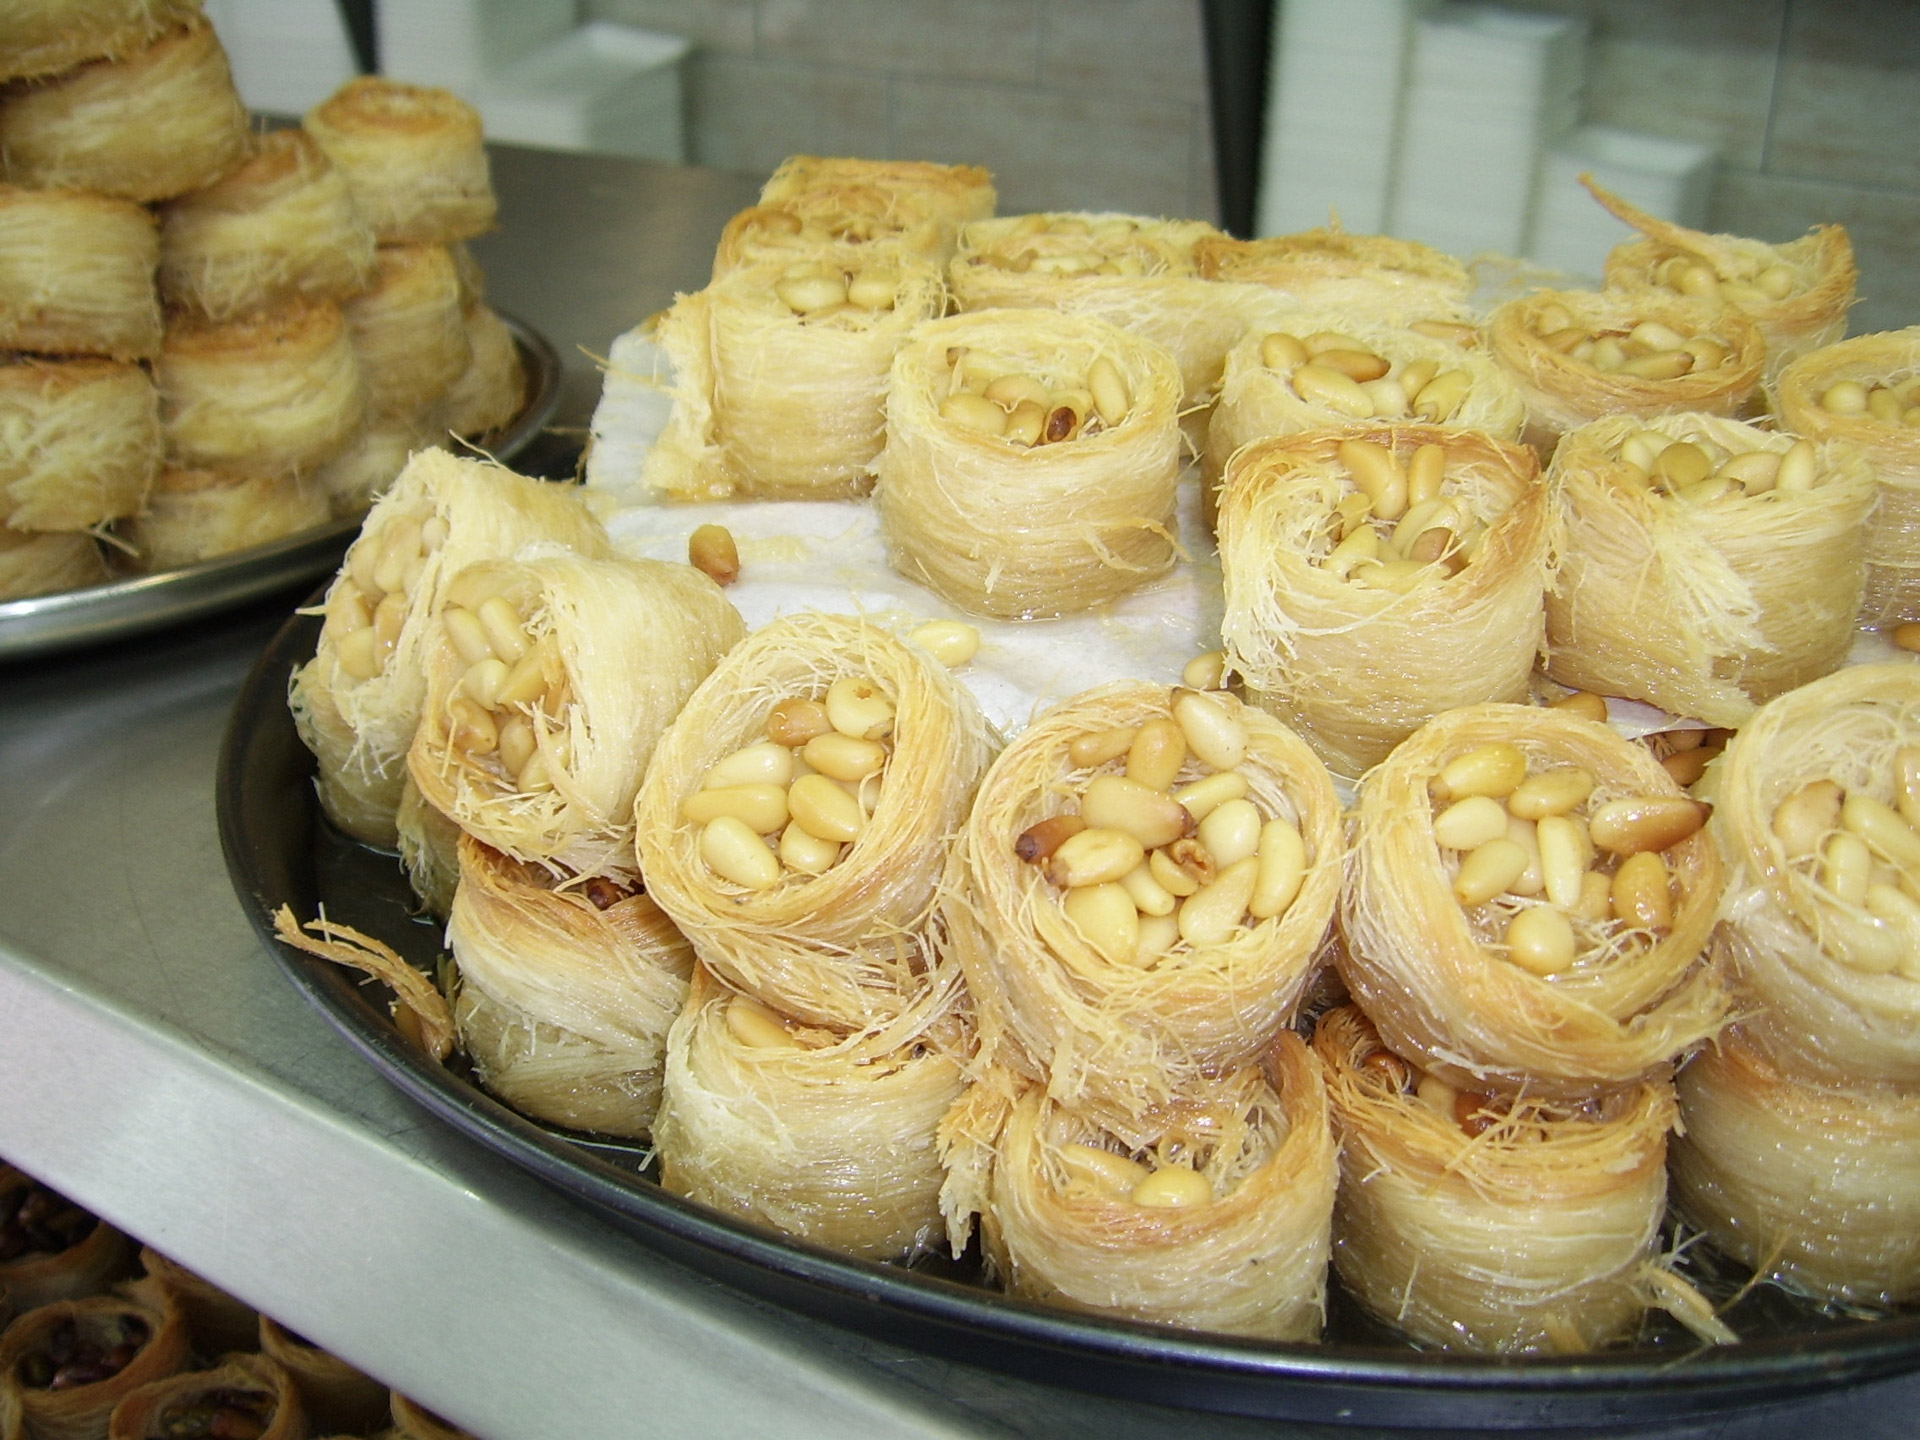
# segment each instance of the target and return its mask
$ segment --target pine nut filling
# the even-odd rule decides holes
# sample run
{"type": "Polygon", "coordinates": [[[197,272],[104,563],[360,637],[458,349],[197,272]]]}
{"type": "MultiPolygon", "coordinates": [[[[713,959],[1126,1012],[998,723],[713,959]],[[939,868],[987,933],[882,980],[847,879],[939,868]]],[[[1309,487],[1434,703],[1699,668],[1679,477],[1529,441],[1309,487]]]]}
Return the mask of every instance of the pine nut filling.
{"type": "Polygon", "coordinates": [[[764,736],[717,761],[702,779],[702,787],[682,801],[681,817],[698,829],[698,851],[711,874],[749,891],[767,891],[792,877],[817,878],[839,863],[867,828],[880,801],[894,747],[895,701],[876,680],[862,674],[836,678],[820,695],[792,695],[774,703],[764,723],[764,736]]]}
{"type": "Polygon", "coordinates": [[[1616,477],[1635,488],[1676,496],[1695,504],[1749,496],[1790,496],[1807,494],[1823,477],[1823,467],[1813,441],[1797,438],[1783,449],[1761,448],[1734,452],[1706,437],[1692,440],[1679,439],[1653,427],[1628,435],[1618,448],[1616,477]]]}
{"type": "Polygon", "coordinates": [[[1459,1088],[1424,1071],[1383,1047],[1371,1051],[1358,1063],[1361,1074],[1375,1094],[1402,1095],[1460,1131],[1466,1138],[1476,1138],[1498,1127],[1504,1139],[1544,1138],[1538,1122],[1599,1118],[1599,1107],[1590,1100],[1544,1106],[1533,1100],[1518,1108],[1513,1096],[1459,1088]]]}
{"type": "Polygon", "coordinates": [[[396,512],[376,535],[362,535],[348,555],[346,571],[327,600],[326,628],[341,670],[354,682],[374,679],[385,671],[406,618],[411,594],[429,557],[438,552],[447,539],[447,524],[427,505],[408,512],[396,512]]]}
{"type": "Polygon", "coordinates": [[[439,617],[446,639],[466,668],[447,705],[450,747],[487,766],[519,795],[538,795],[553,791],[555,774],[564,773],[569,763],[568,732],[564,717],[572,695],[557,639],[504,588],[508,577],[466,571],[454,579],[439,617]]]}
{"type": "Polygon", "coordinates": [[[772,287],[777,300],[804,323],[816,323],[830,320],[863,321],[893,310],[902,281],[899,269],[879,262],[849,270],[822,260],[806,260],[787,265],[772,287]]]}
{"type": "Polygon", "coordinates": [[[1818,885],[1831,899],[1866,921],[1849,943],[1830,946],[1834,959],[1866,973],[1894,974],[1920,982],[1920,746],[1903,746],[1893,755],[1891,795],[1885,800],[1860,787],[1849,789],[1830,777],[1807,781],[1779,802],[1771,815],[1771,831],[1794,871],[1818,885]]]}
{"type": "MultiPolygon", "coordinates": [[[[1279,330],[1263,336],[1260,346],[1262,366],[1287,378],[1294,393],[1305,402],[1352,419],[1413,419],[1439,425],[1449,421],[1466,398],[1474,382],[1471,372],[1424,356],[1400,362],[1380,354],[1360,339],[1335,331],[1316,332],[1303,337],[1279,330]]],[[[1408,330],[1466,349],[1479,345],[1476,328],[1456,322],[1422,321],[1409,325],[1408,330]]]]}
{"type": "Polygon", "coordinates": [[[1391,447],[1372,440],[1356,437],[1339,441],[1337,455],[1344,469],[1343,492],[1308,551],[1309,560],[1334,577],[1363,588],[1408,592],[1419,586],[1456,575],[1472,562],[1485,543],[1486,527],[1457,489],[1449,491],[1446,448],[1431,443],[1418,446],[1404,461],[1391,447]]]}
{"type": "Polygon", "coordinates": [[[1165,271],[1168,261],[1148,243],[1138,222],[1128,217],[1091,217],[1037,214],[1024,215],[1007,233],[996,238],[993,243],[968,256],[969,264],[1019,274],[1034,274],[1064,279],[1087,277],[1144,277],[1165,271]]]}
{"type": "Polygon", "coordinates": [[[1734,349],[1724,338],[1709,332],[1683,333],[1661,320],[1649,319],[1595,328],[1578,322],[1564,306],[1549,303],[1533,317],[1533,330],[1544,345],[1592,369],[1650,381],[1672,380],[1725,367],[1734,349]]]}
{"type": "Polygon", "coordinates": [[[1088,1142],[1069,1142],[1049,1152],[1054,1165],[1053,1187],[1069,1199],[1110,1203],[1126,1203],[1140,1208],[1185,1209],[1208,1205],[1216,1197],[1213,1183],[1204,1172],[1200,1158],[1177,1140],[1131,1155],[1088,1142]]]}
{"type": "Polygon", "coordinates": [[[1818,398],[1821,408],[1836,416],[1870,418],[1891,425],[1920,426],[1920,376],[1909,375],[1876,379],[1842,379],[1827,387],[1818,398]]]}
{"type": "Polygon", "coordinates": [[[1252,797],[1244,765],[1249,739],[1245,726],[1219,699],[1196,690],[1174,689],[1167,714],[1137,724],[1079,735],[1067,746],[1067,760],[1076,771],[1090,771],[1069,808],[1027,827],[1013,842],[1015,856],[1038,869],[1074,930],[1108,963],[1144,969],[1229,939],[1238,931],[1284,914],[1302,886],[1310,859],[1295,817],[1266,813],[1252,797]]]}
{"type": "Polygon", "coordinates": [[[1677,895],[1667,852],[1702,829],[1712,807],[1686,796],[1604,793],[1586,768],[1568,765],[1535,766],[1519,745],[1492,741],[1461,753],[1445,763],[1429,783],[1433,834],[1455,898],[1480,942],[1501,950],[1509,961],[1538,976],[1551,977],[1606,960],[1664,935],[1673,925],[1677,895]]]}
{"type": "Polygon", "coordinates": [[[1108,355],[1095,356],[1082,376],[1044,376],[1002,365],[959,346],[951,348],[947,357],[951,373],[948,392],[940,402],[939,414],[950,423],[1017,448],[1030,449],[1090,437],[1121,425],[1133,407],[1132,393],[1120,368],[1108,355]]]}
{"type": "Polygon", "coordinates": [[[1766,308],[1805,288],[1801,275],[1786,263],[1761,264],[1757,261],[1731,262],[1729,272],[1724,272],[1702,258],[1686,253],[1675,253],[1660,261],[1652,270],[1655,285],[1691,299],[1725,302],[1744,309],[1766,308]]]}

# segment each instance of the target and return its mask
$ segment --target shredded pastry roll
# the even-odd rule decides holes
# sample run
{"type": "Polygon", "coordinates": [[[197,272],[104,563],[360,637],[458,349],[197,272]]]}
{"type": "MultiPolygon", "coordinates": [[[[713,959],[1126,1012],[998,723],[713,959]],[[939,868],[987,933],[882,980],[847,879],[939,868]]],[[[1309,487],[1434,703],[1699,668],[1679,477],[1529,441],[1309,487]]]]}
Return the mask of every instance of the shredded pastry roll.
{"type": "Polygon", "coordinates": [[[167,467],[157,477],[140,512],[116,525],[116,534],[131,548],[140,568],[152,572],[182,567],[289,536],[325,523],[331,517],[324,495],[289,473],[268,474],[167,467]]]}
{"type": "Polygon", "coordinates": [[[686,1007],[668,1037],[664,1093],[653,1136],[665,1190],[842,1253],[873,1259],[907,1258],[937,1248],[945,1236],[938,1198],[943,1177],[937,1141],[939,1122],[960,1093],[966,1031],[957,1009],[962,993],[952,979],[929,988],[894,1018],[847,1034],[784,1017],[758,1000],[726,989],[703,965],[696,967],[686,1007]]]}
{"type": "Polygon", "coordinates": [[[446,935],[460,976],[452,1009],[461,1042],[484,1086],[520,1113],[577,1130],[631,1138],[648,1135],[658,1106],[667,1030],[682,1008],[693,961],[691,946],[646,893],[604,876],[557,877],[543,867],[518,862],[466,835],[459,841],[459,883],[452,900],[446,935]]]}
{"type": "Polygon", "coordinates": [[[1841,666],[1850,652],[1865,576],[1863,537],[1877,491],[1865,459],[1847,442],[1811,440],[1705,415],[1681,414],[1650,421],[1615,415],[1565,434],[1548,473],[1554,500],[1552,548],[1560,560],[1547,595],[1548,675],[1572,688],[1648,701],[1672,713],[1726,727],[1741,724],[1756,705],[1841,666]]]}
{"type": "Polygon", "coordinates": [[[693,295],[683,296],[653,324],[653,339],[673,364],[672,414],[645,462],[642,476],[658,492],[673,499],[759,498],[840,499],[862,496],[872,487],[872,466],[885,438],[887,386],[894,357],[919,323],[943,312],[946,296],[937,271],[928,264],[872,259],[846,246],[804,259],[742,265],[693,295]]]}
{"type": "Polygon", "coordinates": [[[209,22],[197,17],[136,52],[84,64],[60,75],[14,87],[0,97],[0,177],[17,185],[90,191],[143,203],[168,199],[211,184],[241,158],[247,146],[247,114],[233,82],[225,51],[209,22]]]}
{"type": "Polygon", "coordinates": [[[744,635],[744,624],[717,584],[688,564],[526,550],[522,558],[469,564],[440,588],[423,658],[427,687],[407,766],[424,799],[476,837],[518,859],[544,865],[557,874],[630,876],[634,868],[634,798],[654,745],[702,679],[744,635]]]}
{"type": "Polygon", "coordinates": [[[294,127],[253,136],[248,155],[212,185],[176,199],[162,209],[159,287],[166,302],[222,321],[298,299],[343,301],[368,286],[375,266],[372,230],[355,214],[345,180],[308,133],[294,127]]]}
{"type": "Polygon", "coordinates": [[[925,935],[951,837],[961,824],[994,744],[978,703],[930,653],[860,618],[809,612],[776,619],[732,650],[685,703],[655,750],[635,807],[639,868],[653,897],[691,939],[699,956],[723,981],[804,1022],[847,1029],[867,1027],[902,1013],[936,978],[925,935]]]}
{"type": "Polygon", "coordinates": [[[942,903],[949,945],[967,974],[988,1056],[1045,1084],[1053,1100],[1104,1116],[1145,1114],[1213,1075],[1254,1062],[1290,1018],[1326,936],[1340,882],[1339,802],[1326,769],[1302,741],[1274,719],[1226,694],[1119,681],[1075,698],[1032,723],[997,757],[973,805],[942,903]]]}
{"type": "Polygon", "coordinates": [[[1244,677],[1249,697],[1297,730],[1337,774],[1357,776],[1433,715],[1460,704],[1524,698],[1543,633],[1542,600],[1547,581],[1547,499],[1533,451],[1483,434],[1428,426],[1394,426],[1304,433],[1252,442],[1232,457],[1223,482],[1217,526],[1225,605],[1221,631],[1232,671],[1244,677]]]}
{"type": "Polygon", "coordinates": [[[1168,1106],[1119,1131],[1000,1072],[972,1086],[941,1128],[951,1176],[944,1198],[954,1231],[978,1213],[988,1264],[1011,1294],[1049,1304],[1131,1320],[1282,1341],[1314,1341],[1322,1329],[1336,1158],[1320,1064],[1296,1035],[1283,1031],[1260,1061],[1198,1082],[1168,1106]]]}
{"type": "Polygon", "coordinates": [[[360,76],[306,113],[303,125],[344,175],[356,210],[382,244],[437,244],[469,239],[492,228],[497,211],[479,112],[445,89],[408,84],[381,76],[360,76]]]}
{"type": "Polygon", "coordinates": [[[1908,419],[1920,405],[1920,326],[1903,330],[1856,336],[1802,355],[1778,375],[1773,386],[1774,409],[1783,428],[1817,441],[1844,439],[1863,451],[1878,483],[1879,503],[1865,530],[1867,581],[1860,619],[1868,627],[1920,617],[1920,424],[1908,419]]]}
{"type": "Polygon", "coordinates": [[[90,60],[133,54],[177,26],[200,16],[202,0],[64,0],[58,4],[33,3],[10,5],[0,32],[0,81],[58,74],[90,60]]]}
{"type": "Polygon", "coordinates": [[[875,186],[909,199],[916,208],[955,224],[991,215],[996,199],[991,173],[978,166],[921,161],[793,155],[783,160],[764,184],[759,197],[762,203],[775,205],[830,191],[836,186],[854,184],[875,186]]]}
{"type": "Polygon", "coordinates": [[[1729,1002],[1717,971],[1701,959],[1720,904],[1723,871],[1716,845],[1703,828],[1709,807],[1685,795],[1648,749],[1603,725],[1557,709],[1485,703],[1451,710],[1428,722],[1363,779],[1356,808],[1340,920],[1345,945],[1335,954],[1344,980],[1390,1050],[1458,1089],[1574,1100],[1597,1088],[1641,1083],[1719,1029],[1729,1002]]]}
{"type": "Polygon", "coordinates": [[[36,190],[0,184],[0,347],[58,355],[101,355],[124,361],[148,360],[160,353],[162,318],[154,276],[158,255],[158,230],[153,216],[139,204],[107,196],[71,190],[36,190]]]}
{"type": "Polygon", "coordinates": [[[1870,1312],[1920,1298],[1920,1091],[1911,1086],[1805,1078],[1779,1064],[1739,1026],[1689,1062],[1678,1079],[1683,1129],[1673,1148],[1672,1172],[1677,1209],[1725,1251],[1768,1279],[1837,1307],[1870,1312]]]}
{"type": "Polygon", "coordinates": [[[1742,1020],[1747,1036],[1796,1072],[1838,1083],[1881,1081],[1920,1086],[1920,907],[1911,896],[1920,861],[1920,673],[1903,661],[1847,667],[1763,705],[1735,736],[1721,762],[1713,827],[1730,864],[1724,919],[1715,939],[1754,1004],[1742,1020]]]}
{"type": "Polygon", "coordinates": [[[108,579],[108,571],[100,547],[91,534],[76,532],[32,533],[0,526],[0,599],[15,599],[102,583],[108,579]]]}
{"type": "Polygon", "coordinates": [[[446,245],[388,245],[379,247],[373,278],[367,289],[345,303],[344,310],[355,354],[366,384],[369,417],[377,421],[424,410],[441,399],[469,367],[472,358],[457,266],[446,245]]]}
{"type": "Polygon", "coordinates": [[[203,1418],[209,1433],[247,1433],[261,1440],[303,1440],[308,1434],[308,1417],[290,1375],[280,1364],[262,1354],[241,1352],[227,1355],[219,1364],[209,1368],[185,1371],[140,1385],[114,1406],[105,1434],[107,1440],[143,1440],[188,1426],[203,1418]]]}
{"type": "Polygon", "coordinates": [[[512,556],[526,546],[543,543],[604,557],[612,545],[577,488],[524,477],[498,465],[427,448],[414,456],[364,522],[323,602],[325,618],[314,656],[291,680],[290,701],[300,735],[319,760],[317,783],[322,807],[338,827],[368,843],[389,848],[396,843],[395,817],[406,775],[405,761],[426,695],[426,659],[447,584],[469,564],[512,556]]]}
{"type": "Polygon", "coordinates": [[[1259,285],[1285,293],[1294,303],[1316,309],[1357,310],[1415,319],[1424,316],[1464,317],[1474,282],[1465,266],[1455,258],[1419,242],[1387,236],[1350,233],[1336,226],[1247,240],[1222,235],[1203,239],[1194,255],[1201,274],[1209,280],[1259,285]]]}
{"type": "Polygon", "coordinates": [[[1761,381],[1766,346],[1759,327],[1740,311],[1652,289],[1636,291],[1535,291],[1497,306],[1486,321],[1487,342],[1491,355],[1514,376],[1528,407],[1527,440],[1547,451],[1564,432],[1609,414],[1631,414],[1647,419],[1686,411],[1733,417],[1743,413],[1761,381]]]}
{"type": "Polygon", "coordinates": [[[876,463],[878,510],[893,567],[969,613],[1008,620],[1085,612],[1168,572],[1178,557],[1175,505],[1181,462],[1179,371],[1164,348],[1100,320],[1051,310],[1009,309],[958,315],[922,325],[895,358],[888,394],[886,443],[876,463]]]}
{"type": "Polygon", "coordinates": [[[0,1370],[17,1402],[25,1436],[69,1440],[106,1435],[112,1409],[140,1387],[173,1374],[189,1363],[189,1338],[184,1316],[157,1281],[131,1281],[122,1293],[51,1302],[21,1313],[0,1335],[0,1370]],[[103,1377],[56,1388],[52,1382],[69,1350],[94,1357],[103,1377]],[[97,1362],[111,1352],[123,1362],[116,1369],[97,1362]]]}
{"type": "Polygon", "coordinates": [[[141,366],[85,357],[65,360],[17,357],[0,361],[0,524],[24,531],[84,531],[138,510],[160,467],[162,453],[158,395],[151,378],[141,366]]]}
{"type": "Polygon", "coordinates": [[[359,428],[369,401],[369,390],[341,309],[329,302],[294,302],[285,308],[223,323],[181,317],[169,326],[157,367],[161,420],[169,459],[182,468],[230,468],[277,475],[306,475],[344,450],[359,428]]]}
{"type": "Polygon", "coordinates": [[[1582,176],[1582,183],[1607,210],[1642,236],[1612,248],[1605,262],[1604,284],[1614,289],[1657,288],[1742,311],[1759,325],[1766,346],[1766,373],[1769,379],[1799,355],[1839,340],[1845,334],[1847,313],[1855,300],[1857,269],[1847,231],[1840,225],[1819,225],[1800,238],[1780,245],[1746,237],[1698,232],[1648,214],[1582,176]]]}

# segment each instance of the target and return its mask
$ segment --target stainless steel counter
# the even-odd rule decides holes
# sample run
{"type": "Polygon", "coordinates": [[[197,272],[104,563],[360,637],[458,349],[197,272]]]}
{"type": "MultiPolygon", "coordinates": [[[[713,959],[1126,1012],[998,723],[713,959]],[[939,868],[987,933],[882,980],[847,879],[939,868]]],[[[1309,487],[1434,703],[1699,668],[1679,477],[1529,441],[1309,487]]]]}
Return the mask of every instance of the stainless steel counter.
{"type": "MultiPolygon", "coordinates": [[[[307,1003],[262,951],[228,885],[214,822],[214,767],[233,692],[298,595],[286,595],[191,630],[0,669],[0,1154],[303,1333],[491,1440],[638,1436],[1140,1436],[1366,1435],[1374,1432],[1201,1417],[1015,1380],[891,1348],[772,1309],[677,1266],[428,1117],[397,1093],[307,1003]]],[[[681,289],[699,286],[720,222],[755,193],[749,177],[504,150],[496,157],[504,228],[477,245],[495,304],[532,322],[559,344],[571,370],[560,423],[584,427],[599,383],[587,357],[681,289]]],[[[1844,1428],[1853,1440],[1912,1435],[1920,1375],[1785,1407],[1667,1428],[1657,1434],[1729,1440],[1844,1428]]]]}

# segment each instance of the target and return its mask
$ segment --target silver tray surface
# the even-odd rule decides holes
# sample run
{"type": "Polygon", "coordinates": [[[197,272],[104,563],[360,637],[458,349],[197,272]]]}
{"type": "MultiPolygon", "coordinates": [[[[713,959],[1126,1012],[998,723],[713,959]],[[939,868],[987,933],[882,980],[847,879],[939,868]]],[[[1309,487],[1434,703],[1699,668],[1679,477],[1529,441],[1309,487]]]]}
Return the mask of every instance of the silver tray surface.
{"type": "MultiPolygon", "coordinates": [[[[359,518],[348,518],[187,567],[114,579],[94,586],[0,602],[0,662],[57,652],[138,635],[236,607],[332,571],[361,525],[359,518]]],[[[561,361],[547,338],[512,316],[502,315],[517,344],[526,374],[526,400],[516,420],[496,435],[482,438],[483,449],[505,463],[524,451],[550,420],[560,397],[561,361]]]]}

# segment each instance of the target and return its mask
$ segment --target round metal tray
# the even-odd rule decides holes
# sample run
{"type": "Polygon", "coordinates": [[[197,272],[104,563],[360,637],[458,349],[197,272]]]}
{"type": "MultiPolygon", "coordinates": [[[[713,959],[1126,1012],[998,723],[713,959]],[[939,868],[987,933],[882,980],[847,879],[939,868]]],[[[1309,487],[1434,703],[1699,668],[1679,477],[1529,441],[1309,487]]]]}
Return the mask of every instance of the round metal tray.
{"type": "MultiPolygon", "coordinates": [[[[333,571],[361,523],[352,517],[175,570],[126,576],[93,586],[0,602],[0,662],[130,637],[236,607],[333,571]]],[[[561,360],[547,338],[511,316],[502,315],[518,347],[526,376],[526,401],[514,421],[495,435],[480,437],[478,444],[498,460],[510,461],[536,439],[552,416],[560,398],[561,360]]]]}
{"type": "MultiPolygon", "coordinates": [[[[1859,1321],[1820,1314],[1767,1284],[1754,1287],[1724,1314],[1745,1340],[1736,1346],[1704,1347],[1663,1317],[1651,1319],[1632,1347],[1575,1357],[1501,1358],[1417,1351],[1372,1325],[1335,1290],[1325,1344],[1279,1344],[1159,1328],[1047,1309],[990,1290],[966,1264],[907,1267],[856,1261],[722,1216],[664,1191],[647,1175],[644,1150],[538,1126],[483,1093],[458,1064],[439,1066],[406,1041],[389,1020],[385,988],[276,942],[270,917],[284,903],[303,919],[325,913],[380,938],[430,973],[440,954],[440,927],[421,921],[395,857],[347,841],[321,819],[312,786],[313,760],[298,739],[285,702],[289,674],[314,651],[320,619],[296,615],[279,631],[241,691],[231,716],[216,781],[220,834],[233,887],[268,951],[310,1001],[392,1083],[457,1131],[599,1212],[653,1248],[758,1297],[888,1343],[1061,1386],[1194,1409],[1301,1421],[1476,1430],[1615,1425],[1738,1410],[1920,1368],[1920,1312],[1859,1321]]],[[[1690,1248],[1686,1274],[1716,1301],[1737,1295],[1747,1277],[1702,1246],[1690,1248]]]]}

